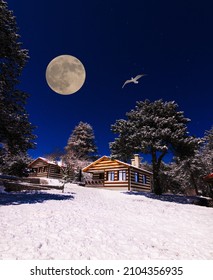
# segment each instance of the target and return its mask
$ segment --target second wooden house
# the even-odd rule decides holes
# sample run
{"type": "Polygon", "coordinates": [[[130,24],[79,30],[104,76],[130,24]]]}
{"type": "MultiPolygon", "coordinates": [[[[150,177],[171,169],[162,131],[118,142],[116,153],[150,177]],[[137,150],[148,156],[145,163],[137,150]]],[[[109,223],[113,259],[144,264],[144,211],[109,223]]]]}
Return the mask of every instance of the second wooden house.
{"type": "Polygon", "coordinates": [[[61,179],[63,176],[63,172],[62,168],[64,168],[64,167],[61,162],[51,161],[47,159],[42,157],[39,157],[36,159],[28,165],[28,167],[30,170],[29,177],[49,178],[61,179]]]}
{"type": "Polygon", "coordinates": [[[148,171],[139,167],[139,156],[135,154],[135,158],[132,161],[132,165],[115,159],[111,159],[110,157],[104,156],[100,158],[83,169],[82,171],[88,173],[92,173],[92,178],[85,181],[85,187],[94,187],[111,189],[115,189],[137,191],[145,191],[150,192],[152,188],[152,172],[148,171]]]}

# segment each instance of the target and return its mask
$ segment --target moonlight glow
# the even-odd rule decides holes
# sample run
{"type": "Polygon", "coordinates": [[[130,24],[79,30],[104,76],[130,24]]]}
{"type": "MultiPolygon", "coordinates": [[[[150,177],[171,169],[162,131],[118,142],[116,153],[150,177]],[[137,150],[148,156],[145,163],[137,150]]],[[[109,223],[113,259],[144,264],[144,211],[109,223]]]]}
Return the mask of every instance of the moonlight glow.
{"type": "Polygon", "coordinates": [[[73,56],[67,55],[62,55],[53,59],[48,65],[46,71],[46,80],[50,88],[57,93],[64,95],[67,95],[72,94],[76,92],[81,88],[84,83],[86,76],[85,68],[84,67],[80,60],[73,56]]]}

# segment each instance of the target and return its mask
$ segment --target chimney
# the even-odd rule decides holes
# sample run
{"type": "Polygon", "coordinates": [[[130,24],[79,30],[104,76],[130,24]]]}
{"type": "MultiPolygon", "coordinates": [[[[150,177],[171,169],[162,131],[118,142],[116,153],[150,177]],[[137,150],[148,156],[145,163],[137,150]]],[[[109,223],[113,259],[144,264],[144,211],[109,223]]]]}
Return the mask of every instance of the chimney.
{"type": "Polygon", "coordinates": [[[140,167],[140,161],[139,154],[134,154],[134,166],[138,168],[140,167]]]}
{"type": "Polygon", "coordinates": [[[131,159],[131,165],[134,166],[135,166],[135,159],[131,159]]]}

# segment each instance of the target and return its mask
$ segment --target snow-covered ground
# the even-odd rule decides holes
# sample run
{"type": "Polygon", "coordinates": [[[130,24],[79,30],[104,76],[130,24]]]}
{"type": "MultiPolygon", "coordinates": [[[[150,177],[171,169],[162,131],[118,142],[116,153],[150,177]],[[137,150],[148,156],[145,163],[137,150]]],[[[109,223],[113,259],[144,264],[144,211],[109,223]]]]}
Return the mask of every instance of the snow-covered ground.
{"type": "Polygon", "coordinates": [[[66,188],[64,193],[58,190],[41,192],[0,194],[0,259],[33,259],[48,260],[55,259],[90,260],[106,260],[167,259],[213,259],[213,208],[210,208],[187,204],[163,201],[142,195],[122,193],[123,192],[98,189],[86,188],[70,184],[66,188]]]}

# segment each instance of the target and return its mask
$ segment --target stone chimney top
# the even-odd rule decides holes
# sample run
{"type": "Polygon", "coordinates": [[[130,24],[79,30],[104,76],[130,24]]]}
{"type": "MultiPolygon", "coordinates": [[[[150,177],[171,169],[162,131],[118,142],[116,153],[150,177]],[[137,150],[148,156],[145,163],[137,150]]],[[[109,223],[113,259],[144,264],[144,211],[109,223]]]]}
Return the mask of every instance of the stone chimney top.
{"type": "Polygon", "coordinates": [[[131,165],[132,165],[138,168],[140,167],[140,159],[139,154],[134,154],[134,159],[131,159],[131,165]]]}
{"type": "Polygon", "coordinates": [[[131,159],[131,165],[134,166],[135,166],[135,159],[131,159]]]}

